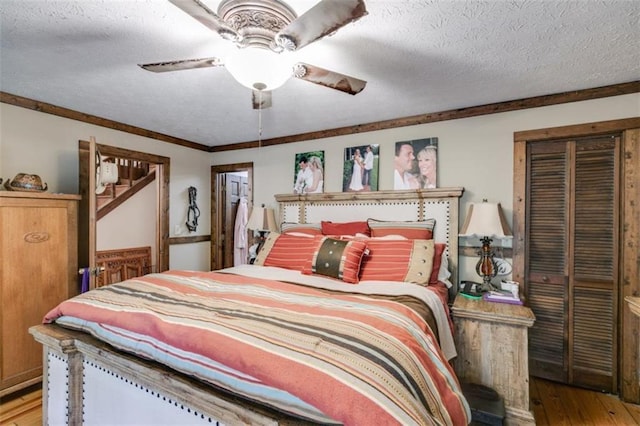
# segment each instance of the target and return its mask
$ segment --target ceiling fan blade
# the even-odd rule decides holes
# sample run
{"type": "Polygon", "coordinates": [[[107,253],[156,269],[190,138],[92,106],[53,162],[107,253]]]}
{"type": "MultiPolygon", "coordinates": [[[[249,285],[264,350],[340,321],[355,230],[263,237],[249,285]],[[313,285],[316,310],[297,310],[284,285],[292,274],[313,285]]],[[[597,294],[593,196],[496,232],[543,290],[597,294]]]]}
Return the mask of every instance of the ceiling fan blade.
{"type": "Polygon", "coordinates": [[[276,43],[287,50],[293,51],[301,48],[319,39],[336,31],[345,25],[357,20],[367,14],[366,8],[363,0],[322,0],[317,4],[292,22],[280,31],[276,36],[276,43]]]}
{"type": "Polygon", "coordinates": [[[223,20],[218,15],[199,0],[168,0],[173,4],[208,28],[216,32],[225,39],[238,42],[242,37],[223,20]]]}
{"type": "Polygon", "coordinates": [[[142,68],[148,71],[157,72],[166,72],[186,70],[192,69],[213,67],[222,66],[223,64],[221,60],[214,57],[206,58],[173,61],[147,64],[137,64],[142,68]]]}
{"type": "Polygon", "coordinates": [[[294,65],[294,77],[330,88],[345,92],[355,96],[365,88],[367,82],[347,75],[335,72],[304,63],[298,63],[294,65]]]}
{"type": "Polygon", "coordinates": [[[259,110],[268,108],[272,106],[272,92],[263,90],[259,91],[254,89],[252,92],[252,97],[253,109],[259,110]]]}

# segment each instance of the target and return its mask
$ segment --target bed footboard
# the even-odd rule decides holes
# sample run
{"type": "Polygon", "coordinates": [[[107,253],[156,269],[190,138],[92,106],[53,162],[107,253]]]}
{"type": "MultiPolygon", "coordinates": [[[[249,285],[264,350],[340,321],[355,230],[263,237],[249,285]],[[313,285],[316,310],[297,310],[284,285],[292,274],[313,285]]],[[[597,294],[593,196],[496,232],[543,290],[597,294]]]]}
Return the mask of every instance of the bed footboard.
{"type": "Polygon", "coordinates": [[[66,329],[56,325],[37,325],[29,330],[36,340],[43,344],[44,367],[43,380],[43,424],[58,425],[105,424],[164,424],[287,425],[305,423],[240,398],[234,397],[151,361],[146,361],[118,351],[86,334],[66,329]]]}

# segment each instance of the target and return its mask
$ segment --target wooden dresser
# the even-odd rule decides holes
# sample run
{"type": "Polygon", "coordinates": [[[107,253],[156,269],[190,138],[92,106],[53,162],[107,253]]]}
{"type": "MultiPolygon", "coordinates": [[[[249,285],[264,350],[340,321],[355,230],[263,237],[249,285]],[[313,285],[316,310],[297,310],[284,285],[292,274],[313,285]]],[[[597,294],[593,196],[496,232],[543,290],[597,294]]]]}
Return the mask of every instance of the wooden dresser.
{"type": "Polygon", "coordinates": [[[43,316],[60,302],[76,294],[78,290],[77,241],[77,213],[80,196],[60,194],[0,191],[0,397],[40,381],[42,374],[42,347],[28,332],[29,327],[41,323],[43,316]]]}
{"type": "Polygon", "coordinates": [[[529,405],[528,331],[536,319],[530,308],[523,306],[469,299],[458,294],[452,307],[452,312],[455,328],[455,341],[458,354],[453,366],[460,381],[484,385],[493,389],[504,399],[506,415],[505,425],[535,425],[535,420],[529,405]]]}

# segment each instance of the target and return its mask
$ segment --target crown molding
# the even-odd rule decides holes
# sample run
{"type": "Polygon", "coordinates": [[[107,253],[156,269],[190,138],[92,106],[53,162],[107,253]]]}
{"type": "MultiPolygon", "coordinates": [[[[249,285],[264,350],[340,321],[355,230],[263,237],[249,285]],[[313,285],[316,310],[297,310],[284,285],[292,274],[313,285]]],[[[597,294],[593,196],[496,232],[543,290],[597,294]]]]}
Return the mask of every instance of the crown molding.
{"type": "Polygon", "coordinates": [[[640,80],[606,86],[534,97],[431,113],[369,123],[267,139],[215,146],[210,146],[99,117],[73,110],[0,91],[0,102],[95,125],[129,133],[206,152],[220,152],[291,143],[396,128],[479,116],[547,106],[617,96],[640,92],[640,80]]]}

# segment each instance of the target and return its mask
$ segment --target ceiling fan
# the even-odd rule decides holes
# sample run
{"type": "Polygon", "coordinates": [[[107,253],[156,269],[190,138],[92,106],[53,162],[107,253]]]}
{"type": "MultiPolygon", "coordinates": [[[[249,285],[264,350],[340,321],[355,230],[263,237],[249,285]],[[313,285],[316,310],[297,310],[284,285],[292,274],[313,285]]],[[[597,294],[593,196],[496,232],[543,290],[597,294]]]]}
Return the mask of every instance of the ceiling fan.
{"type": "Polygon", "coordinates": [[[281,0],[221,0],[217,14],[199,0],[168,0],[174,5],[223,38],[234,43],[238,49],[226,58],[213,57],[144,64],[138,64],[141,68],[154,72],[164,72],[223,66],[242,84],[253,90],[253,109],[262,109],[271,106],[271,90],[278,87],[291,77],[296,78],[354,95],[365,89],[366,81],[302,62],[290,63],[280,60],[287,57],[287,52],[292,52],[335,32],[342,27],[368,14],[363,0],[322,0],[299,17],[291,7],[281,0]]]}

